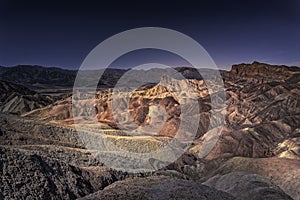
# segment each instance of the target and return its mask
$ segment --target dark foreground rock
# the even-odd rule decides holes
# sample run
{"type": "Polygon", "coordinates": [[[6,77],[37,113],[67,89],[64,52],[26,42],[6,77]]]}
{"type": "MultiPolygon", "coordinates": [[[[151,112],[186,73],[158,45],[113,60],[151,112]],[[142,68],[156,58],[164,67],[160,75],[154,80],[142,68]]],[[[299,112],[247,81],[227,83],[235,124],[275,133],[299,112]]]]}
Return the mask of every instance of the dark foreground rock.
{"type": "Polygon", "coordinates": [[[38,155],[33,152],[26,150],[21,150],[2,146],[0,149],[0,173],[1,177],[0,184],[0,196],[4,197],[7,199],[75,199],[79,197],[82,197],[103,188],[117,180],[125,179],[125,175],[113,171],[105,167],[98,166],[90,167],[89,166],[83,167],[74,166],[64,162],[64,160],[52,159],[38,155]]]}

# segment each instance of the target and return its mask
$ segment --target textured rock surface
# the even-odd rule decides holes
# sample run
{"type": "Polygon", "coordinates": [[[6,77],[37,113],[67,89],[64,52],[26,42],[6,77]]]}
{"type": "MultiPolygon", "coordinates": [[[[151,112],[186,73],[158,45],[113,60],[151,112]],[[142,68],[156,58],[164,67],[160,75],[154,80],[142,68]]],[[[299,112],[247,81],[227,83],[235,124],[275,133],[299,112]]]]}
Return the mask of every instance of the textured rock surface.
{"type": "Polygon", "coordinates": [[[82,199],[119,199],[154,199],[162,200],[165,199],[205,199],[209,200],[222,199],[235,199],[228,194],[211,188],[201,184],[200,182],[183,180],[177,179],[171,179],[167,177],[161,177],[155,177],[135,179],[129,179],[122,181],[117,182],[107,187],[103,190],[87,196],[82,199]]]}
{"type": "Polygon", "coordinates": [[[211,178],[205,182],[203,184],[225,192],[230,194],[238,199],[249,199],[258,200],[267,199],[271,200],[292,199],[283,192],[280,188],[273,184],[269,181],[258,175],[242,172],[233,172],[223,175],[217,175],[211,178]]]}
{"type": "Polygon", "coordinates": [[[299,167],[300,163],[299,160],[288,159],[272,157],[273,158],[253,158],[239,157],[235,157],[225,162],[216,170],[211,172],[207,177],[212,177],[216,175],[225,175],[232,172],[237,172],[242,171],[260,175],[269,181],[281,188],[283,191],[294,199],[300,199],[300,193],[298,189],[300,186],[300,172],[299,167]]]}
{"type": "Polygon", "coordinates": [[[1,194],[8,199],[22,199],[25,197],[29,199],[53,199],[57,198],[68,199],[74,199],[86,195],[103,188],[113,182],[124,177],[124,175],[116,176],[117,174],[104,167],[77,167],[66,162],[63,158],[57,159],[49,158],[49,154],[38,155],[33,151],[18,149],[14,148],[0,147],[1,175],[1,194]]]}

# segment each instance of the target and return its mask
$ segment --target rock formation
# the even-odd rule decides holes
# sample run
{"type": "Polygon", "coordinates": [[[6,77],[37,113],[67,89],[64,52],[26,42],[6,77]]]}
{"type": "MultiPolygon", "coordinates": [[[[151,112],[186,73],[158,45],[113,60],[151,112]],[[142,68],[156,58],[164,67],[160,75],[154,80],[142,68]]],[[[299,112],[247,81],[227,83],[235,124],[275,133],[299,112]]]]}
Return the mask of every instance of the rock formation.
{"type": "MultiPolygon", "coordinates": [[[[130,93],[128,104],[123,97],[128,95],[128,91],[110,89],[126,71],[108,71],[101,83],[106,86],[96,93],[94,100],[80,99],[75,119],[79,122],[84,122],[87,113],[92,113],[96,123],[80,123],[82,134],[93,134],[92,138],[105,137],[113,144],[127,151],[142,153],[154,151],[162,147],[175,137],[179,126],[183,124],[186,128],[183,137],[188,137],[195,131],[196,135],[186,152],[175,161],[152,173],[130,173],[104,167],[105,159],[112,159],[115,153],[111,147],[104,151],[102,157],[97,157],[93,149],[86,149],[86,145],[74,127],[74,116],[72,110],[72,97],[58,98],[43,95],[11,82],[1,81],[0,148],[0,198],[20,199],[26,196],[33,199],[49,198],[54,199],[74,199],[78,198],[89,199],[167,199],[196,199],[300,199],[300,194],[298,190],[300,182],[299,172],[300,100],[300,69],[296,67],[276,66],[255,62],[251,64],[234,65],[230,71],[222,71],[226,100],[226,109],[212,109],[212,99],[216,101],[222,100],[219,85],[214,85],[212,94],[208,93],[207,85],[213,82],[215,73],[206,69],[208,80],[204,80],[194,69],[184,68],[175,69],[188,79],[178,79],[165,76],[156,83],[147,83],[130,93]],[[222,131],[214,148],[203,157],[203,147],[206,139],[213,140],[217,131],[222,131]],[[190,121],[200,116],[198,128],[188,126],[190,121]],[[190,116],[186,118],[180,117],[186,110],[190,116]],[[196,105],[191,101],[192,97],[197,97],[196,105]],[[225,124],[220,123],[224,114],[225,124]],[[86,109],[85,105],[93,105],[86,109]],[[116,75],[108,78],[111,73],[116,75]],[[178,91],[175,96],[174,91],[178,91]]],[[[155,158],[144,161],[156,170],[164,162],[155,158]]],[[[0,68],[0,77],[13,77],[13,73],[4,68],[0,68]]],[[[25,80],[34,80],[26,73],[20,80],[24,85],[25,80]]],[[[139,169],[139,163],[134,166],[139,169]]]]}

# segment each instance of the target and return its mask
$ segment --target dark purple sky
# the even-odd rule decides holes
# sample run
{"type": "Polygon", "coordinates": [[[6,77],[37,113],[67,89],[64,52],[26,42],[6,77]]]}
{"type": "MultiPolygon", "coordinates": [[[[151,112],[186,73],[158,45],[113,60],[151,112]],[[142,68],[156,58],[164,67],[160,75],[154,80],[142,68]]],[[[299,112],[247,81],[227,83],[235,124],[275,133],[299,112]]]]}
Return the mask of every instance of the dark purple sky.
{"type": "MultiPolygon", "coordinates": [[[[80,1],[80,3],[73,3],[76,1],[32,1],[1,0],[0,5],[0,65],[9,66],[20,64],[34,64],[48,66],[55,66],[73,69],[78,68],[85,57],[94,47],[107,38],[122,31],[133,28],[151,26],[170,28],[186,34],[197,40],[208,52],[219,67],[230,66],[235,63],[259,61],[275,64],[300,65],[300,0],[267,0],[253,1],[232,0],[222,1],[210,0],[194,2],[185,0],[177,3],[170,1],[103,1],[104,3],[94,3],[97,1],[80,1]]],[[[185,63],[178,62],[174,56],[159,52],[145,51],[144,54],[140,52],[133,56],[128,56],[121,62],[116,62],[119,67],[127,67],[144,62],[160,62],[172,65],[181,65],[185,63]]]]}

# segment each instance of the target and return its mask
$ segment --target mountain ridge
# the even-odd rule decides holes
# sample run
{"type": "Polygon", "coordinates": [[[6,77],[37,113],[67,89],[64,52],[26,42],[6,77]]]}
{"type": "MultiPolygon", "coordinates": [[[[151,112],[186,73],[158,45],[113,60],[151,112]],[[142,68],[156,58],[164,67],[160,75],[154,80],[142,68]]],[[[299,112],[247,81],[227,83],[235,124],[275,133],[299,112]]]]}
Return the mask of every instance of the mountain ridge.
{"type": "MultiPolygon", "coordinates": [[[[78,70],[63,69],[58,67],[47,67],[36,65],[19,65],[11,67],[0,67],[0,80],[8,81],[26,86],[32,89],[54,87],[72,87],[74,83],[78,70]]],[[[246,64],[244,63],[232,65],[231,69],[227,71],[225,70],[219,70],[219,73],[223,76],[227,77],[231,76],[240,78],[244,76],[249,80],[265,81],[269,81],[273,78],[269,74],[275,75],[280,79],[284,79],[293,73],[299,73],[300,68],[293,66],[289,67],[284,65],[271,65],[255,61],[251,64],[246,64]],[[255,76],[260,76],[260,80],[255,76]]],[[[129,70],[127,69],[120,69],[110,68],[105,70],[102,78],[99,84],[108,87],[115,85],[119,78],[129,70]]],[[[186,67],[174,67],[173,69],[180,73],[184,77],[188,79],[195,79],[199,80],[203,78],[196,68],[186,67]]],[[[205,73],[206,77],[211,77],[210,73],[211,69],[200,69],[200,73],[205,73]]],[[[151,74],[151,70],[147,70],[143,73],[147,73],[151,74]]],[[[93,70],[87,73],[93,74],[93,70]]],[[[135,70],[139,74],[139,70],[135,70]]],[[[90,76],[89,74],[85,76],[90,76]]]]}

